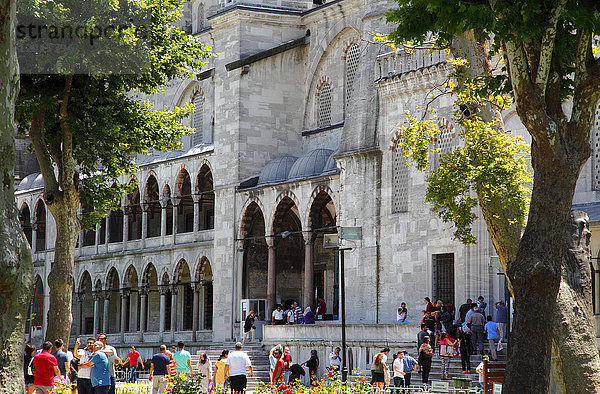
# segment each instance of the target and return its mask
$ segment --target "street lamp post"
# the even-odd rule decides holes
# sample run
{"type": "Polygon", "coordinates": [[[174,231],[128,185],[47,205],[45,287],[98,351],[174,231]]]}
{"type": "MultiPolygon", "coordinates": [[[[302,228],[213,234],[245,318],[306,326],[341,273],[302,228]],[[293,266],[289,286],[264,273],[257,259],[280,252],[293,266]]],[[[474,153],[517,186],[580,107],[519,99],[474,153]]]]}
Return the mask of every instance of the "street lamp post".
{"type": "Polygon", "coordinates": [[[345,382],[347,379],[348,368],[347,367],[347,359],[346,336],[346,324],[345,301],[345,276],[344,251],[353,249],[351,248],[338,248],[340,255],[340,286],[341,308],[341,317],[342,339],[342,382],[345,382]]]}

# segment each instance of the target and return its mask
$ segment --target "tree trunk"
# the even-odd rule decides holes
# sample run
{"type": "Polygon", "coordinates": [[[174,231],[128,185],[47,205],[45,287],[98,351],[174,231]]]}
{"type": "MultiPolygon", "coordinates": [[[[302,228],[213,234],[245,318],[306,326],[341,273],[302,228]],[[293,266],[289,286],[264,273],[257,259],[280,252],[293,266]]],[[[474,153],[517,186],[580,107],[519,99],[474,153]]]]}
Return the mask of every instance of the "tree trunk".
{"type": "Polygon", "coordinates": [[[0,0],[0,73],[3,77],[0,87],[0,167],[2,183],[0,190],[0,212],[2,216],[0,220],[0,296],[2,300],[0,304],[0,393],[24,393],[23,363],[24,332],[28,306],[31,298],[33,284],[31,251],[20,227],[14,194],[15,130],[14,116],[15,110],[15,100],[18,93],[18,68],[16,53],[14,32],[15,10],[15,0],[0,0]]]}
{"type": "Polygon", "coordinates": [[[592,299],[589,238],[591,234],[589,230],[589,220],[586,213],[579,211],[572,211],[570,218],[570,222],[566,232],[565,245],[566,250],[563,258],[562,277],[557,302],[554,330],[555,348],[560,361],[557,365],[561,367],[557,372],[556,377],[563,381],[556,382],[558,386],[568,388],[569,392],[580,393],[600,393],[600,358],[598,353],[592,306],[592,299]]]}
{"type": "Polygon", "coordinates": [[[516,260],[508,264],[507,273],[512,283],[515,296],[513,330],[508,355],[508,363],[503,388],[505,392],[547,393],[549,385],[554,316],[561,277],[561,266],[565,252],[564,243],[564,230],[567,226],[575,185],[582,163],[566,155],[558,158],[551,143],[543,140],[541,144],[534,140],[532,144],[532,161],[534,169],[534,181],[528,222],[519,246],[516,260]]]}
{"type": "Polygon", "coordinates": [[[67,342],[70,337],[72,319],[72,295],[74,283],[73,275],[75,255],[75,248],[80,226],[77,214],[79,199],[77,194],[65,192],[61,200],[48,205],[56,223],[57,235],[55,245],[55,252],[53,264],[48,280],[50,291],[50,306],[48,313],[46,339],[52,341],[59,338],[67,342]]]}

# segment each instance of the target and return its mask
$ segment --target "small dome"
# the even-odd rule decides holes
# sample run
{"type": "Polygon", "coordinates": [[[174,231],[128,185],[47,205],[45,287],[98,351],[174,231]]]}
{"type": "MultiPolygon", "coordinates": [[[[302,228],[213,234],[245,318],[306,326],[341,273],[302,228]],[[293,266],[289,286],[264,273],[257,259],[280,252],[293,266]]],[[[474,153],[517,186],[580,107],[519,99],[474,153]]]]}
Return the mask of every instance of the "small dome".
{"type": "Polygon", "coordinates": [[[258,184],[267,184],[281,182],[286,181],[293,165],[299,158],[292,156],[285,156],[269,161],[262,170],[259,177],[258,184]]]}
{"type": "Polygon", "coordinates": [[[333,152],[329,157],[326,163],[324,168],[323,173],[324,174],[334,173],[338,171],[337,163],[333,156],[334,156],[333,152]]]}
{"type": "Polygon", "coordinates": [[[289,173],[289,179],[298,179],[311,177],[320,175],[323,171],[330,156],[332,155],[333,151],[328,149],[315,149],[300,157],[293,165],[289,173]]]}
{"type": "Polygon", "coordinates": [[[34,189],[43,188],[44,184],[43,177],[41,173],[34,173],[26,176],[19,184],[16,189],[18,191],[32,190],[34,189]]]}

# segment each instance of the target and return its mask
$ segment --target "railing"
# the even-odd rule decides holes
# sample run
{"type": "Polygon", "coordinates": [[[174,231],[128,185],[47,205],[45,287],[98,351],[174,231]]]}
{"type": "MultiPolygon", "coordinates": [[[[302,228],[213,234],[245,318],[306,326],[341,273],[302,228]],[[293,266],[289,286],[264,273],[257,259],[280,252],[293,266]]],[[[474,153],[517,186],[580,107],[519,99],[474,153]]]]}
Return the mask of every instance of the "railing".
{"type": "Polygon", "coordinates": [[[383,78],[406,73],[413,71],[440,64],[445,63],[447,59],[444,51],[440,50],[418,49],[408,52],[401,52],[397,53],[391,52],[378,56],[377,63],[379,70],[379,78],[383,78]]]}
{"type": "Polygon", "coordinates": [[[148,377],[146,375],[145,381],[139,381],[135,383],[124,383],[118,382],[116,385],[116,394],[151,394],[152,390],[152,383],[148,381],[148,377]]]}

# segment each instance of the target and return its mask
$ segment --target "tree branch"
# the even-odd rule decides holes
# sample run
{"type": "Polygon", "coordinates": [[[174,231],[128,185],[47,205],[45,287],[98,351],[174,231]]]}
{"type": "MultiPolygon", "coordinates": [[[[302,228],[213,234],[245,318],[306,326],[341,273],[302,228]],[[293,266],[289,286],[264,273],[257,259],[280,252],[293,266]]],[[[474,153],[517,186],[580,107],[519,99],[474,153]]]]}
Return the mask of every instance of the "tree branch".
{"type": "Polygon", "coordinates": [[[510,79],[514,94],[517,107],[517,111],[522,121],[534,139],[538,141],[550,140],[554,138],[556,133],[556,127],[550,127],[548,116],[544,111],[545,103],[529,77],[529,71],[527,57],[524,49],[522,45],[512,40],[507,40],[504,44],[507,63],[510,79]]]}
{"type": "Polygon", "coordinates": [[[74,186],[74,173],[73,142],[73,137],[69,122],[69,118],[68,105],[72,88],[73,74],[69,74],[66,78],[64,91],[60,107],[60,124],[62,139],[62,150],[61,165],[62,169],[61,180],[61,186],[64,191],[71,190],[74,186]]]}
{"type": "Polygon", "coordinates": [[[44,129],[45,122],[46,104],[42,104],[33,112],[31,126],[29,130],[29,137],[34,147],[34,151],[44,180],[45,194],[48,195],[54,195],[56,197],[60,195],[60,191],[50,156],[46,145],[44,129]]]}
{"type": "Polygon", "coordinates": [[[600,91],[598,88],[598,82],[600,79],[600,72],[597,60],[593,59],[591,47],[592,43],[592,36],[591,32],[577,31],[577,43],[575,59],[573,106],[567,132],[572,134],[573,148],[574,152],[586,158],[590,155],[589,136],[590,130],[593,122],[594,114],[597,103],[600,98],[600,91]]]}
{"type": "Polygon", "coordinates": [[[561,0],[552,11],[552,12],[548,21],[549,26],[547,28],[541,41],[541,45],[536,78],[535,83],[537,87],[543,95],[545,95],[549,72],[550,72],[555,40],[557,29],[558,17],[566,5],[567,0],[561,0]]]}

